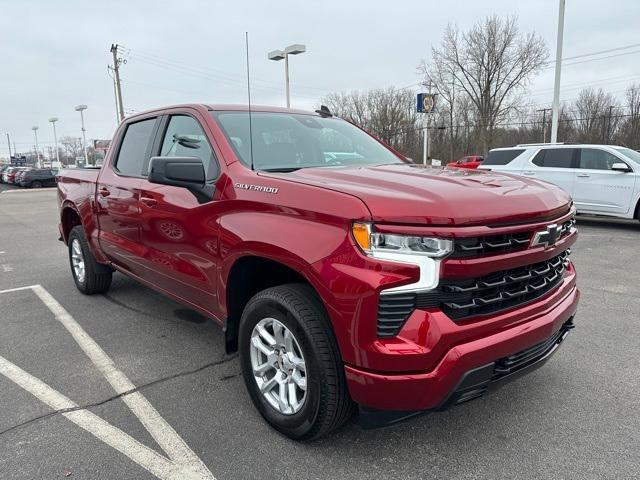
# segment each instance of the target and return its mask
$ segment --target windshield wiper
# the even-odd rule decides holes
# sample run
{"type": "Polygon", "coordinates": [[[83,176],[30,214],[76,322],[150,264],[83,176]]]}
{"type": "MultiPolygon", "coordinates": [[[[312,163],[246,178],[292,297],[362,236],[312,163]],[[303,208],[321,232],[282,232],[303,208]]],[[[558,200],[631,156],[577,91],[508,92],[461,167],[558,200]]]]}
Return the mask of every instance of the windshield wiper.
{"type": "Polygon", "coordinates": [[[260,170],[265,172],[276,173],[288,173],[296,171],[305,167],[280,167],[276,168],[261,168],[260,170]]]}

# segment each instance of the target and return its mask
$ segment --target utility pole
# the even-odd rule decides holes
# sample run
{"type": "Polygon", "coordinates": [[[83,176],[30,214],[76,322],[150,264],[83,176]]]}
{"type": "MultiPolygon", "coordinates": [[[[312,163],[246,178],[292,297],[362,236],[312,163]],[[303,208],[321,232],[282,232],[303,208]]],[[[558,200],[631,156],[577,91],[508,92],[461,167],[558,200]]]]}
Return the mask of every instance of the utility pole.
{"type": "Polygon", "coordinates": [[[116,88],[116,97],[118,108],[118,117],[121,122],[124,118],[124,111],[122,97],[121,85],[119,73],[119,69],[122,59],[118,58],[117,54],[118,48],[118,44],[112,44],[110,50],[113,56],[113,61],[114,63],[113,68],[115,76],[116,88]]]}
{"type": "Polygon", "coordinates": [[[109,66],[108,64],[107,69],[109,75],[112,79],[113,83],[114,99],[116,110],[116,126],[119,125],[120,121],[119,106],[118,100],[117,89],[115,78],[115,74],[110,73],[115,69],[110,65],[109,66]]]}
{"type": "Polygon", "coordinates": [[[546,113],[547,111],[551,111],[553,109],[547,108],[543,108],[545,109],[540,109],[536,111],[538,112],[542,112],[543,114],[542,126],[543,136],[543,143],[546,143],[546,113]]]}
{"type": "Polygon", "coordinates": [[[557,38],[556,61],[555,72],[554,91],[552,115],[552,120],[551,143],[557,143],[557,138],[559,114],[559,98],[561,74],[562,53],[563,45],[564,16],[565,10],[565,0],[559,0],[559,6],[558,25],[557,38]]]}
{"type": "Polygon", "coordinates": [[[11,147],[10,138],[8,133],[6,133],[7,141],[9,152],[9,160],[11,164],[11,156],[12,158],[11,147]]]}
{"type": "Polygon", "coordinates": [[[611,144],[611,125],[612,115],[612,111],[615,107],[612,105],[609,106],[609,111],[607,127],[607,144],[611,144]]]}

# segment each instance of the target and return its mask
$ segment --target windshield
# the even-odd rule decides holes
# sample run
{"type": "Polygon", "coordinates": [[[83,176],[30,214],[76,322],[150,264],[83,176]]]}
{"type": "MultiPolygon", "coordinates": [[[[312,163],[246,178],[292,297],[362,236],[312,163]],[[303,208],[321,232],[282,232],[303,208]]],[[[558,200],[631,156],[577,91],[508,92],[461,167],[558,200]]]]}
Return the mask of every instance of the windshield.
{"type": "Polygon", "coordinates": [[[618,147],[614,149],[616,150],[635,162],[639,165],[640,165],[640,153],[634,150],[628,148],[622,147],[618,147]]]}
{"type": "Polygon", "coordinates": [[[249,139],[249,112],[212,112],[241,161],[247,166],[251,166],[251,147],[253,151],[253,164],[255,170],[293,170],[301,168],[346,166],[403,163],[401,159],[370,136],[350,123],[340,119],[301,114],[258,112],[251,112],[251,126],[253,141],[252,148],[249,139]]]}

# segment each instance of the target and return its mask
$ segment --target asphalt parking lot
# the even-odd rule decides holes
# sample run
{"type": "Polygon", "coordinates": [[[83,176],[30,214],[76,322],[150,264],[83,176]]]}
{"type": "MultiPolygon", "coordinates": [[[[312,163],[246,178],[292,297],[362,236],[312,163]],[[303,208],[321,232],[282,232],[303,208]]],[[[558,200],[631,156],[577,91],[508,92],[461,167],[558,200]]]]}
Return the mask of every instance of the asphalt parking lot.
{"type": "Polygon", "coordinates": [[[375,478],[493,479],[504,478],[621,479],[640,478],[640,261],[638,257],[640,222],[579,217],[580,238],[573,252],[583,296],[576,321],[577,326],[554,358],[541,369],[485,397],[441,413],[424,415],[396,427],[364,431],[353,421],[330,437],[311,443],[295,443],[271,430],[262,420],[246,395],[236,356],[225,357],[222,332],[211,321],[118,274],[108,295],[88,297],[78,293],[70,276],[65,246],[57,241],[55,190],[0,192],[0,475],[1,479],[187,479],[352,479],[375,478]],[[136,393],[121,394],[128,385],[124,379],[135,385],[136,393]],[[63,407],[64,413],[54,413],[53,404],[63,407]]]}

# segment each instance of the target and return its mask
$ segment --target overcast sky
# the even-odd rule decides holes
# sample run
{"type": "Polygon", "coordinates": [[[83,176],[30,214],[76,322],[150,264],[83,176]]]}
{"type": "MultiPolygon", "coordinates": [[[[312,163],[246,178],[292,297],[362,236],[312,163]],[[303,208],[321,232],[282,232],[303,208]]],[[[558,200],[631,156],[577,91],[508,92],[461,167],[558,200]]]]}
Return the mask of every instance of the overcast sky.
{"type": "MultiPolygon", "coordinates": [[[[58,135],[81,136],[79,115],[73,106],[83,103],[88,105],[85,118],[88,138],[110,138],[116,126],[113,84],[106,67],[111,61],[110,44],[124,45],[126,63],[122,67],[124,105],[127,113],[183,102],[246,103],[244,32],[249,31],[253,103],[280,105],[284,104],[284,64],[267,60],[267,52],[294,43],[305,43],[308,52],[291,58],[292,106],[304,108],[315,107],[322,95],[334,91],[390,86],[403,87],[420,81],[415,69],[421,58],[428,58],[431,46],[438,44],[449,21],[466,30],[484,16],[517,14],[522,31],[535,31],[544,37],[554,58],[558,0],[370,1],[343,0],[301,1],[256,0],[98,1],[0,0],[0,157],[7,156],[6,131],[22,152],[33,148],[32,126],[38,125],[41,150],[54,143],[49,117],[59,116],[58,135]]],[[[567,0],[564,58],[639,43],[640,0],[567,0]]],[[[640,80],[640,47],[634,53],[568,66],[563,71],[561,99],[573,99],[581,87],[591,85],[620,94],[629,83],[640,80]]],[[[553,70],[548,68],[534,80],[529,93],[535,104],[552,100],[553,70]]]]}

